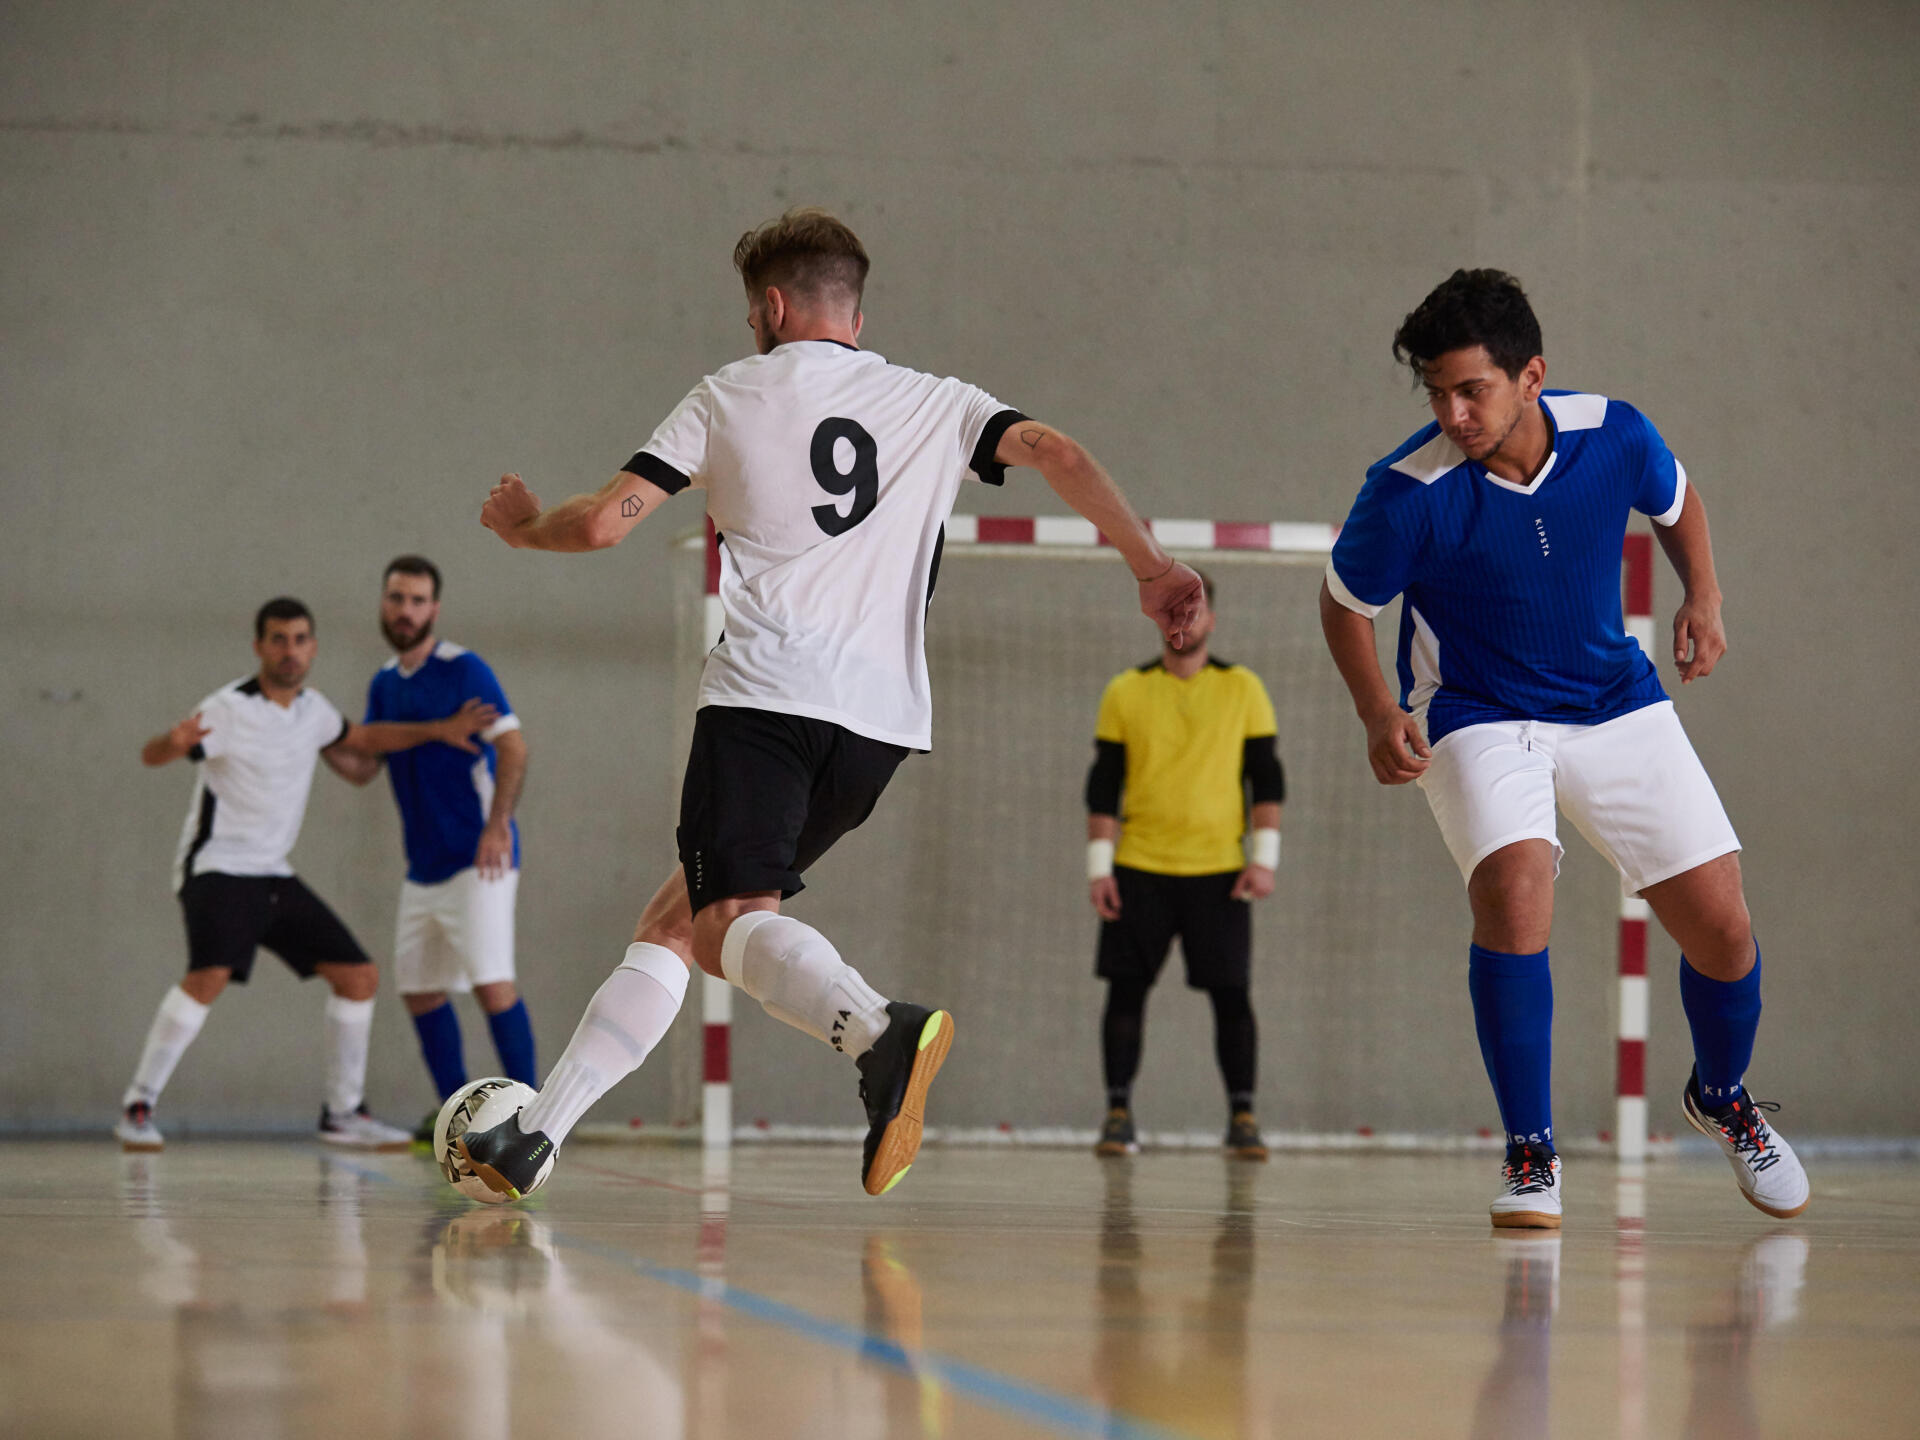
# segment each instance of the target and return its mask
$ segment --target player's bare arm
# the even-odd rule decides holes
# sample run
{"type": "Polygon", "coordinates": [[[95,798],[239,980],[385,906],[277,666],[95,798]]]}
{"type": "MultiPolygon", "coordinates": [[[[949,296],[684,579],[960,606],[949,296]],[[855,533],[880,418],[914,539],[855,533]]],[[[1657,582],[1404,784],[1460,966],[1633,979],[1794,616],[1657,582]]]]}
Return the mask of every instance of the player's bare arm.
{"type": "Polygon", "coordinates": [[[1654,526],[1654,532],[1683,585],[1685,597],[1673,621],[1673,655],[1682,684],[1709,675],[1728,648],[1722,613],[1722,596],[1715,571],[1706,512],[1697,488],[1689,482],[1680,517],[1670,526],[1654,526]]]}
{"type": "Polygon", "coordinates": [[[564,553],[581,553],[617,546],[629,533],[670,498],[667,492],[648,480],[622,470],[597,492],[577,496],[543,511],[538,496],[531,492],[517,474],[504,475],[483,506],[480,522],[513,547],[564,553]]]}
{"type": "MultiPolygon", "coordinates": [[[[1275,867],[1253,860],[1245,867],[1237,878],[1231,892],[1232,898],[1251,901],[1265,899],[1273,893],[1276,881],[1275,867]]],[[[1270,801],[1253,804],[1249,812],[1249,829],[1255,832],[1280,830],[1283,802],[1270,801]]]]}
{"type": "Polygon", "coordinates": [[[1323,580],[1319,600],[1323,634],[1366,730],[1369,761],[1377,780],[1384,785],[1400,785],[1416,779],[1427,769],[1431,751],[1416,718],[1397,704],[1379,668],[1372,620],[1338,603],[1323,580]]]}
{"type": "Polygon", "coordinates": [[[379,774],[383,755],[437,741],[470,753],[479,753],[480,746],[472,737],[492,724],[499,717],[497,708],[476,698],[463,705],[459,711],[436,721],[349,723],[345,735],[321,752],[321,757],[336,774],[356,785],[367,785],[379,774]]]}
{"type": "Polygon", "coordinates": [[[1175,650],[1184,648],[1202,602],[1202,582],[1194,572],[1168,555],[1101,465],[1078,442],[1041,422],[1023,421],[1009,428],[1000,440],[995,457],[1001,464],[1039,469],[1051,488],[1082,517],[1090,521],[1121,554],[1139,585],[1141,611],[1155,621],[1175,650]]]}
{"type": "Polygon", "coordinates": [[[197,712],[177,723],[167,731],[153,737],[144,743],[141,753],[142,763],[149,767],[159,767],[188,756],[212,730],[204,722],[201,713],[197,712]]]}
{"type": "Polygon", "coordinates": [[[1121,822],[1113,815],[1089,813],[1087,831],[1090,855],[1094,853],[1093,846],[1103,846],[1106,874],[1089,877],[1090,902],[1102,920],[1118,919],[1121,912],[1121,903],[1117,883],[1111,872],[1111,858],[1121,834],[1121,822]]]}
{"type": "Polygon", "coordinates": [[[524,784],[527,762],[527,747],[521,730],[510,730],[494,739],[496,755],[494,795],[475,855],[475,867],[483,879],[503,878],[513,867],[513,843],[511,821],[524,784]]]}
{"type": "Polygon", "coordinates": [[[491,726],[500,717],[498,708],[476,697],[467,701],[453,714],[432,721],[406,722],[383,721],[362,724],[349,721],[347,732],[330,748],[344,748],[372,756],[378,756],[433,742],[444,743],[471,753],[479,753],[480,745],[472,737],[491,726]]]}

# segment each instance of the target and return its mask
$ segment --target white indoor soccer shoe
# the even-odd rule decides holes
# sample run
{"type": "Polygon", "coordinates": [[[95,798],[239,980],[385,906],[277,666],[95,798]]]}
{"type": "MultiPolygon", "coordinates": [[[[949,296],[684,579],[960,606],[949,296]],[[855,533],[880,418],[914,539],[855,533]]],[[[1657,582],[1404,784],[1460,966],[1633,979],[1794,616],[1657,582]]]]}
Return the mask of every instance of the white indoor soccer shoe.
{"type": "Polygon", "coordinates": [[[363,1102],[355,1111],[345,1114],[336,1114],[323,1105],[317,1130],[318,1138],[323,1142],[340,1146],[386,1152],[410,1151],[412,1144],[411,1133],[373,1118],[363,1102]]]}
{"type": "Polygon", "coordinates": [[[1716,1142],[1732,1167],[1744,1196],[1754,1207],[1776,1218],[1792,1218],[1806,1209],[1810,1199],[1810,1182],[1790,1145],[1768,1124],[1761,1111],[1777,1111],[1778,1104],[1758,1101],[1745,1091],[1727,1106],[1709,1110],[1699,1094],[1697,1072],[1689,1080],[1683,1094],[1683,1112],[1689,1125],[1716,1142]]]}
{"type": "Polygon", "coordinates": [[[1548,1146],[1528,1143],[1510,1145],[1502,1169],[1502,1186],[1489,1208],[1493,1227],[1504,1229],[1559,1229],[1562,1223],[1561,1160],[1548,1146]]]}
{"type": "Polygon", "coordinates": [[[152,1122],[152,1106],[145,1103],[136,1103],[126,1107],[113,1132],[125,1152],[158,1152],[164,1148],[164,1138],[152,1122]]]}

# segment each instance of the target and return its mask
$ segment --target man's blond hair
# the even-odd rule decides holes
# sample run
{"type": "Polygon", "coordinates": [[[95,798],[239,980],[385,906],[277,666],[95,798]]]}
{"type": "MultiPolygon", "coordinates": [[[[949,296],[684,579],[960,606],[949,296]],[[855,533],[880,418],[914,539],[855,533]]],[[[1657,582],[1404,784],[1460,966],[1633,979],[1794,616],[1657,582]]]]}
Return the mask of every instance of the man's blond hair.
{"type": "Polygon", "coordinates": [[[822,207],[797,207],[743,234],[734,249],[733,262],[751,296],[759,296],[771,285],[809,302],[838,301],[859,307],[870,262],[863,245],[852,230],[822,207]]]}

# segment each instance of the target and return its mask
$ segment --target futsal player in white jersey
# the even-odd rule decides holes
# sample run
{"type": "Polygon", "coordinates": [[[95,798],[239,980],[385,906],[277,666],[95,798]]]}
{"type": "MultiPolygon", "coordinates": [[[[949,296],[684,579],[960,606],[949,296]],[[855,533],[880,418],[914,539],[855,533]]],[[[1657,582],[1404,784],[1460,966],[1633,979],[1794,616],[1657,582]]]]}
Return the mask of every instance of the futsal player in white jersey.
{"type": "Polygon", "coordinates": [[[383,754],[435,740],[476,751],[469,737],[498,718],[491,707],[475,704],[432,724],[355,725],[305,682],[318,649],[311,614],[300,601],[283,596],[264,604],[255,616],[257,674],[218,689],[173,728],[146,741],[140,758],[151,768],[190,758],[199,768],[176,859],[174,882],[185,920],[189,953],[187,978],[166,992],[151,1026],[114,1132],[126,1150],[159,1151],[164,1141],[151,1116],[167,1081],[228,983],[247,983],[259,945],[272,950],[303,980],[318,974],[332,990],[325,1007],[326,1075],[318,1138],[351,1148],[406,1149],[410,1135],[371,1116],[364,1102],[364,1080],[379,972],[342,922],[295,874],[288,859],[302,824],[316,759],[347,776],[362,754],[383,754]]]}
{"type": "Polygon", "coordinates": [[[1626,892],[1642,897],[1683,950],[1678,979],[1696,1059],[1681,1100],[1687,1122],[1720,1144],[1749,1203],[1777,1218],[1799,1214],[1811,1194],[1803,1167],[1742,1085],[1759,1024],[1761,967],[1743,891],[1738,840],[1648,658],[1623,628],[1618,568],[1629,511],[1647,514],[1686,591],[1673,625],[1673,658],[1683,684],[1710,674],[1728,646],[1701,496],[1651,423],[1630,405],[1595,394],[1546,390],[1540,328],[1520,284],[1499,270],[1458,271],[1429,294],[1395,334],[1395,353],[1423,383],[1434,419],[1373,467],[1333,550],[1319,602],[1325,636],[1367,731],[1370,764],[1381,784],[1419,784],[1466,884],[1474,922],[1468,982],[1481,1047],[1509,1144],[1491,1219],[1498,1228],[1559,1228],[1562,1166],[1554,1147],[1550,1085],[1551,984],[1548,948],[1559,856],[1555,804],[1618,869],[1626,892]],[[1397,704],[1374,658],[1373,616],[1401,595],[1397,704]]]}
{"type": "Polygon", "coordinates": [[[961,381],[918,373],[857,348],[868,257],[857,236],[823,210],[797,209],[743,236],[735,251],[758,353],[702,380],[605,487],[545,511],[516,475],[505,476],[483,507],[482,521],[513,547],[582,552],[614,545],[676,492],[700,488],[720,539],[724,636],[706,660],[677,836],[681,864],[648,904],[624,960],[599,990],[541,1093],[516,1118],[458,1141],[471,1166],[497,1193],[522,1194],[589,1105],[642,1062],[680,1009],[692,964],[743,989],[772,1015],[855,1059],[869,1125],[862,1163],[863,1188],[880,1195],[898,1181],[917,1154],[927,1088],[952,1042],[953,1020],[943,1011],[885,999],[812,927],[778,912],[815,859],[867,817],[903,757],[930,748],[932,709],[923,639],[947,518],[966,479],[999,485],[1010,464],[1037,467],[1057,493],[1108,538],[1137,577],[1141,607],[1178,646],[1198,613],[1201,580],[1165,553],[1101,467],[1076,442],[961,381]]]}

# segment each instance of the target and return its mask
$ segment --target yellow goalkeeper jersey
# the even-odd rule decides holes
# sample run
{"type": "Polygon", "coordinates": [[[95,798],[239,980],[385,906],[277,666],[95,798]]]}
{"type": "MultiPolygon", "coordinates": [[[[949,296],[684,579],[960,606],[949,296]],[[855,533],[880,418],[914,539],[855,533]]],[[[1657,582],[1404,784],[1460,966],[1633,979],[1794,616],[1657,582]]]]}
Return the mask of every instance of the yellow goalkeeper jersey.
{"type": "Polygon", "coordinates": [[[1184,680],[1173,675],[1158,661],[1118,674],[1107,685],[1099,707],[1095,738],[1124,745],[1126,758],[1120,817],[1123,829],[1114,862],[1127,867],[1168,875],[1200,875],[1241,869],[1245,814],[1243,764],[1247,739],[1274,736],[1277,726],[1272,703],[1259,677],[1246,667],[1211,658],[1198,672],[1184,680]]]}

